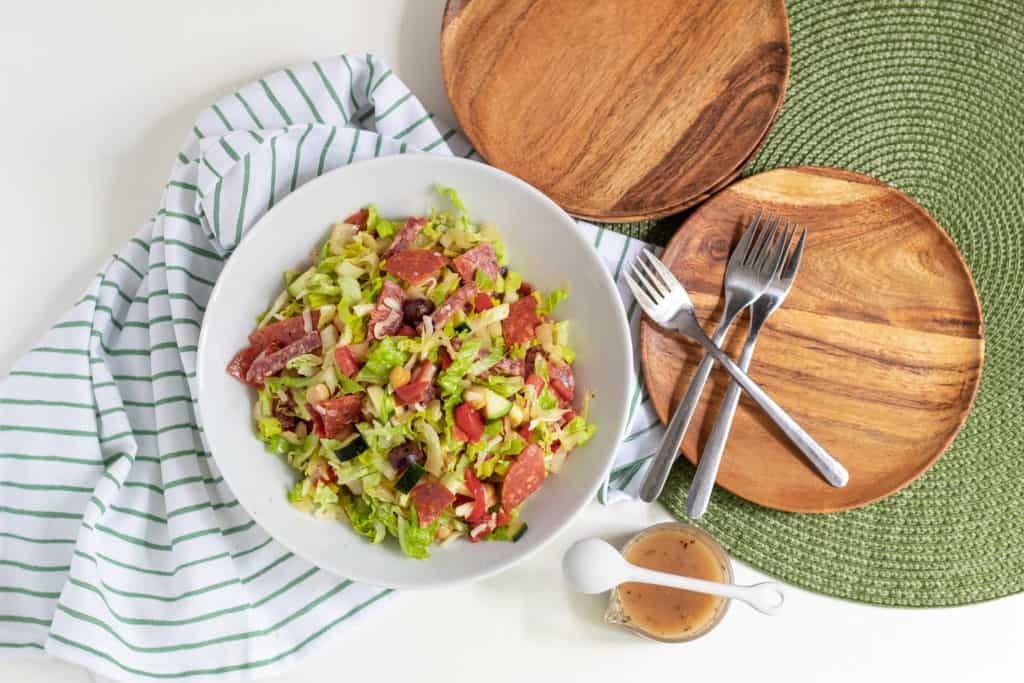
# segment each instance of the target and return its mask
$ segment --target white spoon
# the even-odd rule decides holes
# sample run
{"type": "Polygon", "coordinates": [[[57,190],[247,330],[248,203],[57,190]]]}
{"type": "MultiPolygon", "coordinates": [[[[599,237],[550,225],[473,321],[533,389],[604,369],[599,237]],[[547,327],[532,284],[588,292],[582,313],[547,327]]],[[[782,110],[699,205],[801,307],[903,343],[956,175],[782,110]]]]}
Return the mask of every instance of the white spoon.
{"type": "Polygon", "coordinates": [[[577,542],[568,550],[563,558],[563,572],[578,591],[589,594],[605,592],[625,582],[636,582],[664,586],[741,600],[764,614],[775,615],[779,613],[785,600],[785,593],[782,585],[776,582],[765,582],[747,586],[722,583],[645,569],[629,563],[613,546],[598,538],[589,538],[577,542]]]}

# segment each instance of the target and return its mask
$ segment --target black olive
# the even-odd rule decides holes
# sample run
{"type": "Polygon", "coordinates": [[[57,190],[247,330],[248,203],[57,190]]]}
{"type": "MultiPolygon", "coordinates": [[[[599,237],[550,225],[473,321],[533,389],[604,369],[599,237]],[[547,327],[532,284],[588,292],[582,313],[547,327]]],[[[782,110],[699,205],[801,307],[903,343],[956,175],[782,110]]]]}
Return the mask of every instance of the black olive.
{"type": "Polygon", "coordinates": [[[508,273],[508,266],[501,266],[499,271],[501,276],[502,277],[506,277],[508,273]]]}
{"type": "Polygon", "coordinates": [[[428,299],[417,298],[406,300],[403,305],[403,318],[405,323],[411,327],[415,327],[421,323],[423,318],[434,312],[435,306],[433,302],[428,299]]]}
{"type": "Polygon", "coordinates": [[[422,448],[416,442],[408,441],[393,448],[389,453],[388,458],[389,462],[394,469],[399,472],[403,470],[413,463],[419,463],[426,460],[422,448]]]}

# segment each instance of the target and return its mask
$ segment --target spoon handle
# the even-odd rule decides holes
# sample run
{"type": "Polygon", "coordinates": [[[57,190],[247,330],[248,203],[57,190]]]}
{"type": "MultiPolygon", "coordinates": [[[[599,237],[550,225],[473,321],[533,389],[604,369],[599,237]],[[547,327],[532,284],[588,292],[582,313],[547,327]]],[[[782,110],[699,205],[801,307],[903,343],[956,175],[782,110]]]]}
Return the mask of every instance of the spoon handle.
{"type": "Polygon", "coordinates": [[[628,581],[659,585],[740,600],[761,612],[768,615],[778,615],[785,600],[785,593],[782,585],[776,582],[765,582],[747,586],[734,585],[650,570],[630,565],[628,581]]]}

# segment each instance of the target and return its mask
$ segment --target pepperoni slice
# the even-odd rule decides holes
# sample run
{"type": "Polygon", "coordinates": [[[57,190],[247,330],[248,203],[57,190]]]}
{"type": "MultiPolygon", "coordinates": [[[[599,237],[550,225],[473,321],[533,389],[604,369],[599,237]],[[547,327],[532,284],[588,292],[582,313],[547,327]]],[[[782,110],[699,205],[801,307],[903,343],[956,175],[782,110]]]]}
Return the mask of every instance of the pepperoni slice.
{"type": "Polygon", "coordinates": [[[511,377],[524,375],[525,369],[525,365],[524,361],[520,359],[502,358],[493,366],[480,376],[485,378],[493,374],[511,377]]]}
{"type": "Polygon", "coordinates": [[[345,218],[343,222],[351,225],[355,225],[364,230],[366,230],[369,213],[367,209],[362,209],[362,210],[345,218]]]}
{"type": "Polygon", "coordinates": [[[551,361],[548,366],[550,382],[552,389],[563,399],[567,401],[572,401],[575,391],[575,379],[572,370],[567,364],[551,361]]]}
{"type": "Polygon", "coordinates": [[[475,275],[478,270],[483,271],[491,281],[496,283],[499,276],[499,268],[493,246],[489,243],[483,243],[467,251],[453,259],[453,266],[465,283],[475,283],[475,275]]]}
{"type": "Polygon", "coordinates": [[[455,497],[444,485],[435,481],[429,481],[417,485],[410,493],[410,497],[417,512],[420,527],[427,527],[438,518],[444,509],[454,501],[455,497]]]}
{"type": "Polygon", "coordinates": [[[403,227],[395,237],[385,254],[386,259],[409,247],[426,225],[426,218],[420,217],[410,217],[406,221],[403,227]]]}
{"type": "Polygon", "coordinates": [[[335,361],[340,371],[348,377],[354,376],[359,369],[359,364],[355,358],[353,353],[348,346],[338,346],[335,350],[335,361]]]}
{"type": "Polygon", "coordinates": [[[261,353],[261,349],[255,345],[250,345],[237,353],[228,365],[226,370],[228,374],[243,382],[246,382],[246,376],[254,360],[261,353]]]}
{"type": "Polygon", "coordinates": [[[405,300],[404,290],[397,284],[390,280],[384,280],[376,306],[370,314],[368,330],[370,339],[379,339],[389,336],[394,335],[401,326],[403,321],[403,304],[405,300]]]}
{"type": "Polygon", "coordinates": [[[361,418],[361,398],[357,393],[319,402],[312,406],[311,415],[319,417],[323,427],[323,436],[333,438],[342,433],[347,432],[349,427],[361,418]]]}
{"type": "Polygon", "coordinates": [[[478,289],[475,284],[468,284],[461,287],[451,294],[433,314],[432,318],[435,328],[441,327],[459,310],[464,310],[465,306],[478,291],[478,289]]]}
{"type": "Polygon", "coordinates": [[[251,384],[262,385],[267,378],[281,371],[289,360],[297,356],[318,350],[321,346],[321,338],[318,332],[312,332],[280,349],[271,353],[267,353],[270,347],[253,361],[246,375],[246,381],[251,384]]]}
{"type": "Polygon", "coordinates": [[[529,444],[519,455],[509,469],[502,484],[501,495],[502,507],[508,511],[512,511],[541,486],[546,474],[542,449],[535,444],[529,444]]]}
{"type": "Polygon", "coordinates": [[[517,344],[521,345],[535,338],[535,328],[541,321],[537,311],[538,302],[532,295],[518,300],[511,305],[509,315],[502,323],[502,332],[505,342],[510,345],[517,344]]]}
{"type": "MultiPolygon", "coordinates": [[[[303,317],[299,316],[276,322],[255,330],[249,336],[249,340],[252,345],[261,349],[273,343],[277,344],[283,347],[299,339],[307,334],[303,317]]],[[[311,314],[311,330],[316,330],[319,322],[319,311],[313,310],[311,314]]]]}
{"type": "Polygon", "coordinates": [[[407,249],[394,254],[385,261],[384,270],[404,280],[413,286],[420,284],[438,272],[447,260],[440,254],[434,251],[426,249],[407,249]]]}

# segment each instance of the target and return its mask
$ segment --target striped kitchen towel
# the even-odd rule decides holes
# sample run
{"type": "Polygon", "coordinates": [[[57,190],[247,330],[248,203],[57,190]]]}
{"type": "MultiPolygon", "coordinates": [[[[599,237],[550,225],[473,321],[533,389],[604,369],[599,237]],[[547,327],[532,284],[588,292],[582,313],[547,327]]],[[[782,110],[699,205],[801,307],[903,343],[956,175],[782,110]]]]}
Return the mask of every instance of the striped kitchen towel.
{"type": "MultiPolygon", "coordinates": [[[[202,113],[176,158],[157,213],[99,272],[83,297],[0,382],[0,654],[49,653],[118,680],[201,679],[239,680],[282,670],[389,594],[385,588],[353,583],[315,568],[278,545],[239,506],[206,448],[196,411],[196,346],[205,305],[220,270],[249,227],[296,187],[334,168],[379,155],[425,152],[474,156],[473,150],[453,128],[441,126],[385,64],[369,55],[347,55],[278,71],[225,97],[202,113]]],[[[639,382],[629,407],[634,425],[600,500],[625,499],[660,431],[639,382]]],[[[594,225],[579,225],[616,277],[642,244],[594,225]]],[[[624,287],[620,288],[635,331],[639,316],[624,287]]]]}

